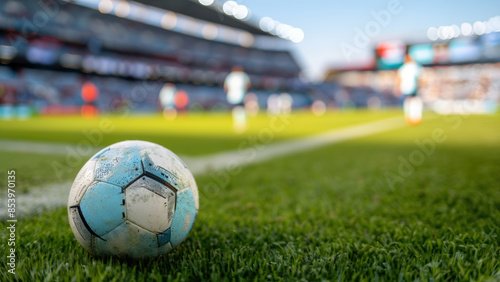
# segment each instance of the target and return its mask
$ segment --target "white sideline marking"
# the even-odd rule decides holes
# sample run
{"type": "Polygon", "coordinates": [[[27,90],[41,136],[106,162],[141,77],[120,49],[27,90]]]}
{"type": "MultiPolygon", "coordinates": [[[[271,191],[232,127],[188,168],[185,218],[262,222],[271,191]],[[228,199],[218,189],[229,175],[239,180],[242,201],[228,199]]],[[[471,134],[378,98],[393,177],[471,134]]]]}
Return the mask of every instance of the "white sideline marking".
{"type": "MultiPolygon", "coordinates": [[[[264,145],[260,150],[255,149],[255,153],[250,156],[235,150],[217,153],[199,157],[182,157],[194,175],[199,175],[212,171],[225,169],[229,164],[233,167],[262,162],[273,158],[309,150],[322,146],[399,128],[407,125],[401,117],[397,117],[330,131],[303,138],[264,145]]],[[[48,184],[35,189],[31,189],[29,193],[16,195],[16,216],[21,217],[30,214],[38,213],[45,209],[66,206],[72,181],[68,182],[48,184]]],[[[57,154],[65,155],[68,151],[63,147],[71,145],[59,143],[60,144],[25,141],[12,141],[0,140],[0,149],[6,151],[57,154]]],[[[0,200],[0,209],[6,213],[0,214],[0,220],[7,219],[7,200],[0,200]]]]}
{"type": "Polygon", "coordinates": [[[222,152],[199,157],[192,158],[186,157],[185,162],[194,174],[200,174],[215,170],[219,170],[227,168],[230,163],[231,167],[235,165],[240,166],[261,162],[278,157],[309,150],[325,145],[339,142],[399,128],[407,125],[402,118],[396,117],[349,127],[345,128],[337,129],[307,137],[263,145],[261,150],[255,149],[255,154],[251,156],[241,153],[237,150],[222,152]]]}
{"type": "MultiPolygon", "coordinates": [[[[76,146],[75,144],[61,143],[55,142],[33,141],[5,139],[4,140],[0,139],[0,150],[5,151],[23,153],[47,154],[54,155],[60,155],[64,156],[68,154],[68,148],[74,150],[75,150],[76,146]]],[[[101,148],[96,147],[92,149],[92,153],[87,156],[91,156],[101,149],[101,148]]]]}
{"type": "MultiPolygon", "coordinates": [[[[24,194],[16,194],[16,204],[15,211],[16,219],[32,214],[36,214],[46,210],[66,206],[68,202],[69,192],[72,182],[68,181],[69,182],[57,183],[51,183],[43,185],[30,189],[28,193],[24,194]]],[[[7,199],[3,198],[6,194],[2,193],[2,199],[0,202],[0,209],[2,212],[0,215],[0,220],[4,220],[8,219],[7,206],[7,199]]]]}

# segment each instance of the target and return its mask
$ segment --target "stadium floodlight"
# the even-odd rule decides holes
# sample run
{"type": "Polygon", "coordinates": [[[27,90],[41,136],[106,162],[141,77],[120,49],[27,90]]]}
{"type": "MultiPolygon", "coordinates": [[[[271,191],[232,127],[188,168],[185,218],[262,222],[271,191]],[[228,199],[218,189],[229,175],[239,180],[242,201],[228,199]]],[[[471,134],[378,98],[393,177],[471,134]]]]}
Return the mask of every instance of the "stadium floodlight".
{"type": "Polygon", "coordinates": [[[281,23],[278,21],[274,20],[273,23],[273,27],[269,32],[270,34],[278,36],[276,35],[278,35],[277,30],[278,27],[281,23]]]}
{"type": "Polygon", "coordinates": [[[447,30],[446,26],[440,26],[438,29],[438,35],[439,39],[444,40],[448,38],[448,33],[447,35],[448,30],[447,30]]]}
{"type": "Polygon", "coordinates": [[[455,38],[460,36],[460,27],[459,29],[458,25],[452,25],[451,28],[453,31],[453,37],[455,38]]]}
{"type": "Polygon", "coordinates": [[[235,9],[238,5],[235,1],[228,1],[223,4],[223,10],[225,14],[232,16],[235,9]]]}
{"type": "Polygon", "coordinates": [[[98,9],[101,13],[106,14],[110,13],[113,9],[113,4],[111,0],[101,0],[98,6],[98,9]]]}
{"type": "Polygon", "coordinates": [[[289,25],[285,24],[280,24],[276,29],[277,35],[281,38],[285,39],[289,39],[291,31],[292,31],[293,27],[289,25]]]}
{"type": "Polygon", "coordinates": [[[165,29],[173,29],[177,24],[177,17],[176,13],[169,11],[162,16],[161,21],[161,26],[165,29]]]}
{"type": "Polygon", "coordinates": [[[493,25],[494,21],[491,19],[495,19],[493,18],[488,19],[490,20],[484,21],[485,29],[485,33],[488,34],[496,31],[495,30],[495,29],[493,25]]]}
{"type": "Polygon", "coordinates": [[[454,29],[450,26],[445,26],[444,31],[444,33],[446,37],[446,39],[451,39],[455,37],[454,29]]]}
{"type": "Polygon", "coordinates": [[[491,18],[488,20],[488,25],[491,26],[493,32],[500,32],[500,16],[496,16],[491,18]]]}
{"type": "Polygon", "coordinates": [[[486,27],[484,23],[480,21],[476,21],[473,25],[473,30],[476,35],[481,35],[485,33],[486,31],[486,27]]]}
{"type": "Polygon", "coordinates": [[[446,26],[445,28],[445,32],[444,30],[446,37],[446,39],[450,39],[454,37],[454,31],[452,27],[450,26],[446,26]]]}
{"type": "Polygon", "coordinates": [[[293,28],[291,32],[290,37],[289,37],[291,41],[295,43],[299,43],[303,41],[304,37],[304,33],[302,29],[298,28],[293,28]]]}
{"type": "Polygon", "coordinates": [[[469,23],[462,23],[461,27],[461,31],[462,35],[467,36],[471,35],[472,33],[472,29],[473,31],[472,25],[469,23]]]}
{"type": "Polygon", "coordinates": [[[273,19],[269,17],[263,17],[259,22],[259,26],[261,29],[262,30],[266,32],[269,32],[274,29],[275,25],[275,23],[273,19]]]}
{"type": "Polygon", "coordinates": [[[459,25],[442,26],[438,28],[434,27],[428,28],[427,32],[427,36],[430,40],[434,41],[438,39],[446,40],[462,36],[480,35],[487,34],[494,32],[500,32],[500,16],[496,16],[491,18],[486,21],[477,21],[472,24],[467,22],[465,22],[459,25]]]}
{"type": "Polygon", "coordinates": [[[248,8],[246,6],[242,5],[237,5],[233,10],[233,14],[236,19],[242,20],[246,18],[248,16],[249,12],[248,8]]]}
{"type": "Polygon", "coordinates": [[[280,38],[287,39],[289,38],[290,32],[293,28],[292,26],[285,24],[279,24],[276,28],[276,33],[280,38]]]}
{"type": "Polygon", "coordinates": [[[211,23],[207,23],[202,29],[202,34],[204,38],[208,40],[212,40],[216,38],[218,34],[218,29],[216,25],[211,23]]]}
{"type": "Polygon", "coordinates": [[[116,5],[115,10],[115,12],[116,16],[121,17],[123,18],[128,16],[130,12],[130,6],[128,2],[126,1],[121,1],[116,5]]]}
{"type": "Polygon", "coordinates": [[[199,2],[201,5],[208,6],[212,5],[214,2],[214,0],[199,0],[199,2]]]}
{"type": "Polygon", "coordinates": [[[430,27],[427,31],[427,36],[430,40],[434,41],[438,39],[439,38],[438,35],[438,29],[434,27],[430,27]]]}
{"type": "Polygon", "coordinates": [[[238,41],[241,46],[246,47],[250,47],[253,45],[254,41],[254,37],[251,33],[247,32],[241,32],[238,37],[238,41]]]}

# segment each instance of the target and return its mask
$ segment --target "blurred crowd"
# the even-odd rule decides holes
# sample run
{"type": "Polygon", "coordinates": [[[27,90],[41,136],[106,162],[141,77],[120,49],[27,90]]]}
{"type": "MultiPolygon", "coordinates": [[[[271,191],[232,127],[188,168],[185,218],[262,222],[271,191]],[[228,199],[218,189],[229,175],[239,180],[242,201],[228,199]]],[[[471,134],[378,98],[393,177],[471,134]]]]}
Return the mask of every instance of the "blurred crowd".
{"type": "MultiPolygon", "coordinates": [[[[84,74],[76,72],[66,72],[41,69],[32,69],[24,68],[14,71],[10,67],[0,66],[0,104],[21,105],[29,105],[37,112],[44,114],[62,114],[79,113],[81,107],[85,102],[82,97],[82,89],[85,83],[89,82],[95,85],[99,94],[95,104],[100,111],[107,112],[119,111],[123,106],[138,112],[151,112],[159,109],[159,93],[166,82],[161,80],[139,80],[84,74]]],[[[230,108],[223,87],[214,85],[212,86],[183,83],[175,83],[177,90],[185,93],[189,99],[184,108],[179,110],[192,111],[225,111],[230,108]]],[[[280,93],[275,91],[254,89],[250,89],[249,93],[254,93],[260,108],[267,109],[267,100],[270,95],[280,93]]],[[[289,92],[294,99],[294,107],[303,107],[311,103],[309,99],[303,92],[289,92]]]]}
{"type": "MultiPolygon", "coordinates": [[[[326,82],[306,84],[300,75],[301,69],[289,51],[262,49],[201,38],[103,13],[97,10],[61,1],[29,0],[23,1],[7,0],[0,2],[0,87],[0,105],[10,105],[26,107],[43,114],[78,113],[82,105],[88,104],[100,111],[113,112],[125,107],[139,112],[159,110],[158,96],[166,83],[171,83],[185,100],[181,111],[218,111],[231,109],[224,90],[224,82],[233,67],[238,66],[248,75],[253,107],[275,112],[293,108],[312,107],[313,111],[320,113],[329,108],[347,109],[354,108],[366,108],[375,109],[402,105],[402,96],[394,92],[397,69],[375,70],[340,71],[326,82]],[[90,83],[96,90],[96,99],[90,103],[82,97],[82,88],[90,83]]],[[[471,100],[498,104],[500,89],[500,63],[489,62],[481,64],[443,65],[426,66],[421,74],[418,94],[429,108],[444,102],[471,100]]]]}
{"type": "MultiPolygon", "coordinates": [[[[493,63],[489,64],[475,64],[444,66],[424,67],[419,84],[419,95],[427,106],[431,107],[435,102],[442,101],[475,100],[496,103],[500,103],[500,63],[493,63]]],[[[339,73],[334,82],[317,85],[314,94],[331,106],[340,108],[359,107],[377,108],[400,105],[402,96],[394,94],[394,88],[397,74],[397,70],[367,70],[365,71],[347,71],[339,73]]]]}
{"type": "MultiPolygon", "coordinates": [[[[75,112],[83,103],[81,95],[83,83],[90,81],[98,88],[99,95],[95,105],[102,111],[113,112],[126,105],[137,111],[155,111],[158,107],[158,96],[166,81],[160,80],[141,80],[84,74],[73,72],[23,68],[16,70],[6,66],[0,66],[0,104],[26,104],[43,113],[55,109],[63,110],[60,106],[68,108],[74,107],[75,112]]],[[[340,73],[336,82],[330,82],[311,84],[303,91],[288,91],[293,99],[293,108],[309,107],[315,100],[322,101],[326,107],[343,109],[356,108],[376,109],[385,107],[400,106],[402,97],[393,93],[397,70],[383,70],[381,71],[350,71],[340,73]]],[[[432,67],[425,67],[421,77],[419,95],[427,106],[432,108],[433,104],[440,101],[472,100],[496,103],[500,103],[500,63],[484,64],[432,67]]],[[[231,108],[226,99],[223,87],[219,85],[212,86],[188,83],[174,83],[177,89],[186,93],[190,99],[184,110],[203,111],[222,111],[231,108]]],[[[248,90],[256,95],[260,109],[267,109],[269,99],[273,108],[273,94],[280,94],[285,91],[255,89],[248,90]]]]}
{"type": "Polygon", "coordinates": [[[0,2],[0,27],[5,31],[0,37],[0,45],[8,46],[12,45],[17,55],[26,54],[27,60],[37,64],[50,65],[61,64],[65,67],[77,69],[82,68],[86,71],[105,74],[122,75],[127,74],[141,78],[148,74],[142,70],[151,64],[164,67],[159,71],[168,72],[194,73],[199,76],[215,77],[222,72],[229,72],[232,66],[238,65],[264,85],[266,77],[276,79],[275,83],[286,84],[288,79],[297,77],[301,69],[288,51],[264,50],[239,46],[173,32],[165,29],[102,13],[92,9],[60,1],[42,1],[28,0],[24,1],[8,0],[0,2]],[[29,44],[24,44],[25,34],[29,34],[29,44]],[[126,73],[127,67],[135,69],[135,73],[126,73]]]}

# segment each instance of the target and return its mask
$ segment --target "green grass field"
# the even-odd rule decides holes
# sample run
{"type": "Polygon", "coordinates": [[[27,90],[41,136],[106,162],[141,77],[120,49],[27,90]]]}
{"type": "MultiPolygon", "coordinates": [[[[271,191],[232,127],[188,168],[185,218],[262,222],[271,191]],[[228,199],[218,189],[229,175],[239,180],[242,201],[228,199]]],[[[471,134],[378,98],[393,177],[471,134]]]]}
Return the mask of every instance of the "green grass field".
{"type": "MultiPolygon", "coordinates": [[[[110,258],[95,258],[87,254],[75,239],[68,224],[66,208],[59,208],[39,215],[18,219],[17,277],[2,270],[2,281],[75,280],[147,281],[236,280],[417,280],[500,280],[500,116],[442,117],[428,115],[422,124],[339,143],[245,167],[217,192],[209,194],[205,188],[217,179],[217,174],[196,177],[200,193],[200,209],[196,223],[187,240],[164,257],[139,261],[110,258]],[[436,132],[440,133],[427,155],[416,143],[436,137],[436,132]],[[400,173],[401,163],[407,163],[406,170],[400,173]]],[[[249,132],[244,135],[230,134],[230,120],[225,116],[194,116],[175,122],[163,132],[156,133],[154,123],[164,122],[156,117],[141,117],[117,122],[116,130],[104,138],[103,145],[124,139],[145,139],[165,145],[182,154],[198,155],[235,148],[246,138],[256,134],[270,122],[267,117],[259,117],[251,122],[249,132]]],[[[38,119],[25,122],[0,122],[2,138],[71,142],[79,142],[82,130],[96,125],[97,121],[38,119]]],[[[284,131],[276,134],[276,141],[304,136],[327,130],[394,116],[397,112],[351,112],[330,114],[319,118],[303,113],[296,115],[284,131]]],[[[45,166],[31,163],[42,163],[47,156],[22,154],[13,161],[2,161],[2,170],[17,166],[19,178],[35,178],[44,183],[54,180],[45,166]]],[[[1,232],[2,253],[6,253],[7,232],[1,232]]],[[[1,152],[2,160],[9,160],[17,154],[1,152]]],[[[6,222],[0,222],[0,229],[6,230],[6,222]]],[[[2,265],[7,265],[3,254],[2,265]]],[[[34,185],[26,179],[25,185],[34,185]]]]}
{"type": "MultiPolygon", "coordinates": [[[[96,146],[103,147],[125,140],[145,140],[157,143],[166,147],[180,155],[195,156],[213,153],[221,151],[238,149],[242,144],[246,147],[251,146],[258,137],[261,129],[274,128],[280,130],[274,130],[273,142],[305,136],[324,131],[392,117],[399,115],[399,111],[390,110],[378,112],[369,111],[345,112],[335,112],[319,117],[300,112],[288,117],[276,121],[264,114],[249,119],[249,129],[243,134],[234,134],[232,130],[232,120],[227,114],[192,114],[188,116],[183,116],[174,121],[167,121],[161,115],[139,116],[104,116],[99,119],[88,120],[77,117],[65,117],[35,118],[28,121],[22,120],[14,120],[6,122],[0,122],[0,139],[7,139],[67,143],[76,145],[82,142],[96,146]]],[[[0,179],[5,179],[7,175],[7,170],[16,169],[21,173],[28,172],[19,178],[20,192],[26,192],[33,188],[41,185],[58,181],[73,180],[84,163],[88,160],[88,156],[78,158],[75,163],[71,160],[71,166],[67,166],[66,156],[40,155],[28,153],[16,153],[4,151],[0,147],[0,159],[10,160],[5,162],[0,162],[0,179]],[[59,166],[53,166],[54,161],[65,166],[63,173],[54,173],[59,166]]]]}
{"type": "Polygon", "coordinates": [[[396,116],[400,114],[398,110],[388,110],[379,112],[369,111],[332,112],[320,117],[314,116],[307,112],[298,112],[287,118],[280,119],[276,121],[264,114],[249,118],[249,129],[243,134],[234,134],[232,128],[232,121],[229,114],[193,114],[181,117],[173,121],[167,121],[160,115],[138,116],[102,116],[101,118],[88,120],[77,117],[67,117],[35,118],[28,121],[20,120],[14,120],[7,122],[0,122],[0,138],[71,143],[78,143],[86,140],[92,143],[95,138],[100,146],[105,146],[125,140],[146,140],[160,144],[181,155],[203,155],[223,150],[236,149],[240,143],[250,137],[257,135],[262,128],[270,128],[274,127],[281,130],[274,130],[274,137],[276,141],[308,135],[328,130],[396,116]],[[104,134],[102,139],[95,137],[96,130],[104,134]]]}

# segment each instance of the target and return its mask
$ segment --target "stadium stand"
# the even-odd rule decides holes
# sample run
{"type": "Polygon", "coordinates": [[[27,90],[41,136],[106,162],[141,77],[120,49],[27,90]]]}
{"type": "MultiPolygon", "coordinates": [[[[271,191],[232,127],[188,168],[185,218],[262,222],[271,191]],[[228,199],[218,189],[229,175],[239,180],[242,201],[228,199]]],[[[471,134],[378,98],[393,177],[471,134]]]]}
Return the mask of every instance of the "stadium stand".
{"type": "Polygon", "coordinates": [[[421,79],[421,84],[419,93],[427,107],[432,109],[439,113],[463,113],[464,103],[471,105],[470,113],[494,113],[497,109],[496,103],[500,102],[500,57],[498,51],[500,47],[500,32],[493,32],[488,34],[448,40],[442,40],[438,42],[427,42],[416,44],[405,44],[401,42],[381,42],[373,50],[375,60],[368,62],[365,66],[354,69],[331,69],[325,74],[324,81],[316,88],[326,100],[339,107],[374,107],[398,105],[402,101],[401,97],[395,96],[393,92],[397,69],[403,62],[406,48],[424,68],[421,79]]]}
{"type": "MultiPolygon", "coordinates": [[[[0,69],[0,80],[5,92],[14,92],[16,99],[29,101],[43,112],[49,105],[74,106],[82,103],[79,93],[84,82],[90,80],[97,86],[101,94],[97,104],[101,110],[111,110],[118,105],[134,99],[138,91],[145,91],[143,99],[134,105],[145,110],[154,110],[159,90],[164,82],[172,82],[189,94],[193,109],[224,109],[225,97],[221,85],[233,66],[242,66],[251,78],[253,92],[257,93],[263,104],[268,94],[286,91],[298,96],[297,103],[307,103],[307,97],[303,97],[304,84],[300,78],[301,68],[288,50],[265,49],[246,42],[235,44],[199,37],[120,17],[74,3],[57,1],[19,1],[9,0],[0,2],[0,59],[3,65],[0,69]]],[[[215,11],[191,1],[141,1],[145,4],[151,4],[209,22],[217,19],[232,31],[263,37],[269,37],[273,40],[283,41],[249,24],[229,18],[220,19],[213,16],[215,11]]]]}

